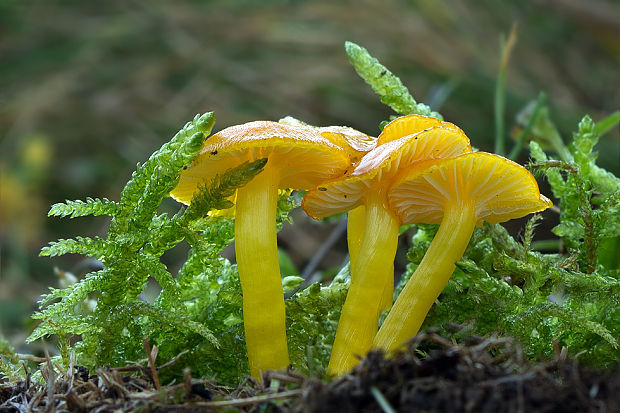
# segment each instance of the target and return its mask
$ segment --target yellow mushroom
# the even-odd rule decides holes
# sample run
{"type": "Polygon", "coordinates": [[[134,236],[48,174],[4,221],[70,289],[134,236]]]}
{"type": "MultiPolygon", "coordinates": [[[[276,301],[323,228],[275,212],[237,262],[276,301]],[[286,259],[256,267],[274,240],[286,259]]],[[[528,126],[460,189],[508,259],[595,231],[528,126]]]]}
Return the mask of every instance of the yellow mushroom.
{"type": "Polygon", "coordinates": [[[311,128],[287,125],[266,121],[257,121],[227,128],[212,136],[206,141],[201,153],[190,167],[182,173],[178,186],[172,191],[171,196],[183,203],[189,203],[198,185],[215,176],[246,161],[269,158],[264,170],[243,187],[237,190],[235,212],[235,245],[237,264],[243,295],[244,328],[251,375],[259,379],[265,370],[286,368],[289,364],[285,325],[285,306],[277,253],[276,220],[278,190],[285,188],[307,190],[326,180],[343,174],[350,164],[347,153],[311,128]]]}
{"type": "Polygon", "coordinates": [[[323,136],[347,151],[353,165],[356,165],[365,154],[376,147],[377,143],[377,138],[369,136],[352,128],[344,126],[329,126],[325,127],[317,127],[317,131],[323,136]]]}
{"type": "MultiPolygon", "coordinates": [[[[377,146],[377,138],[369,136],[352,128],[345,126],[328,126],[326,127],[314,127],[323,136],[347,151],[351,160],[352,167],[356,166],[364,155],[377,146]]],[[[350,267],[352,267],[357,257],[363,239],[365,224],[365,207],[361,205],[347,212],[347,240],[350,259],[350,267]]],[[[302,122],[289,116],[278,121],[283,124],[310,126],[302,122]]],[[[442,123],[434,118],[421,116],[421,118],[435,119],[437,125],[442,123]]],[[[413,133],[414,130],[411,131],[398,137],[401,137],[413,133]]],[[[391,140],[395,139],[394,134],[391,134],[391,140]]],[[[431,126],[429,121],[425,124],[431,126]]],[[[419,122],[415,125],[422,126],[419,122]]],[[[389,304],[391,307],[391,296],[389,304]]],[[[415,130],[417,132],[423,129],[415,130]]],[[[400,127],[399,131],[404,128],[400,127]]]]}
{"type": "Polygon", "coordinates": [[[377,145],[380,145],[389,141],[398,139],[405,136],[433,127],[442,126],[450,129],[454,129],[462,133],[461,129],[455,125],[449,122],[441,121],[434,117],[424,116],[422,115],[413,114],[399,117],[393,120],[386,125],[377,139],[377,145]]]}
{"type": "MultiPolygon", "coordinates": [[[[376,147],[377,143],[377,138],[371,137],[350,127],[338,126],[331,126],[327,127],[319,127],[318,130],[322,135],[346,150],[347,150],[352,163],[352,167],[356,167],[364,155],[376,147]]],[[[365,207],[361,205],[347,212],[347,240],[350,259],[350,267],[353,267],[358,255],[363,238],[365,226],[365,207]]],[[[391,296],[390,301],[389,305],[391,305],[391,296]]]]}
{"type": "Polygon", "coordinates": [[[305,195],[301,206],[309,215],[317,219],[363,206],[365,214],[361,220],[365,227],[355,229],[364,234],[356,259],[352,254],[351,285],[341,315],[328,369],[329,374],[344,374],[359,361],[357,357],[365,355],[377,330],[380,311],[391,305],[393,290],[393,263],[398,238],[399,218],[390,210],[387,200],[387,191],[399,170],[422,160],[450,157],[472,150],[468,138],[459,130],[437,126],[418,133],[384,143],[366,154],[352,172],[346,176],[322,183],[305,195]]]}
{"type": "MultiPolygon", "coordinates": [[[[429,128],[440,126],[456,130],[462,133],[461,129],[451,123],[438,120],[437,118],[414,114],[399,117],[393,120],[386,125],[379,136],[371,142],[375,145],[371,146],[367,140],[361,139],[351,142],[351,138],[347,140],[351,145],[359,150],[367,152],[375,147],[379,145],[417,133],[429,128]]],[[[361,205],[349,211],[348,212],[347,220],[348,246],[351,269],[356,261],[364,234],[366,210],[364,205],[361,205]]],[[[392,293],[391,289],[387,289],[385,299],[383,304],[381,310],[386,310],[390,308],[392,304],[392,293]]],[[[352,134],[348,135],[357,138],[352,134]]],[[[351,157],[356,154],[350,154],[351,157]]]]}
{"type": "Polygon", "coordinates": [[[388,195],[391,208],[403,223],[419,223],[440,224],[439,229],[420,264],[400,294],[374,340],[371,346],[389,351],[396,350],[417,333],[428,311],[446,285],[455,267],[455,262],[460,259],[468,244],[475,226],[483,222],[498,223],[550,208],[552,202],[540,193],[536,180],[525,168],[498,155],[476,152],[415,166],[401,173],[389,190],[388,195]]]}

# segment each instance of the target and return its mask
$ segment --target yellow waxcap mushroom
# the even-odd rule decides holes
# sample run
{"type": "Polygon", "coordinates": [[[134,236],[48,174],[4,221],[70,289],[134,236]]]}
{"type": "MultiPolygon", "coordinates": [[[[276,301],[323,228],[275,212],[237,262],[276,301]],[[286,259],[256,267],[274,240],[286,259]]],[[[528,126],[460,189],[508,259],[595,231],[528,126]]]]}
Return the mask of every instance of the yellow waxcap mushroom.
{"type": "Polygon", "coordinates": [[[386,125],[377,139],[377,145],[381,145],[389,141],[395,140],[403,137],[432,127],[441,126],[451,129],[455,129],[462,132],[457,126],[449,122],[441,121],[437,118],[414,114],[412,114],[396,118],[386,125]]]}
{"type": "MultiPolygon", "coordinates": [[[[357,165],[365,154],[376,147],[377,143],[377,138],[369,136],[352,128],[344,126],[329,126],[327,127],[317,127],[319,133],[337,145],[345,149],[349,155],[353,168],[357,165]]],[[[366,224],[365,222],[366,212],[365,207],[362,205],[347,212],[347,241],[350,260],[350,267],[353,267],[358,255],[363,239],[366,224]]],[[[389,306],[391,306],[392,297],[390,295],[389,300],[389,306]]]]}
{"type": "MultiPolygon", "coordinates": [[[[319,133],[328,139],[346,150],[351,160],[353,169],[357,165],[365,154],[376,147],[377,143],[377,138],[369,136],[352,128],[343,126],[318,127],[319,133]]],[[[347,241],[350,260],[350,267],[353,267],[358,255],[364,235],[366,210],[364,206],[360,206],[347,212],[347,241]]],[[[391,307],[391,296],[388,303],[391,307]]]]}
{"type": "Polygon", "coordinates": [[[342,175],[351,164],[346,152],[311,128],[287,125],[266,121],[257,121],[227,128],[212,136],[206,141],[200,154],[189,168],[182,173],[178,186],[172,191],[171,197],[188,204],[198,186],[219,174],[244,162],[267,158],[267,163],[262,171],[247,184],[237,190],[235,197],[235,246],[238,270],[242,288],[245,337],[251,375],[260,380],[263,371],[286,368],[289,364],[285,325],[285,306],[277,253],[276,221],[278,190],[283,188],[308,189],[327,179],[342,175]]]}
{"type": "MultiPolygon", "coordinates": [[[[325,127],[315,127],[318,132],[323,136],[346,151],[350,158],[353,167],[357,165],[362,157],[368,152],[376,147],[377,142],[377,138],[369,136],[352,128],[344,126],[329,126],[325,127]]],[[[347,217],[347,240],[350,259],[350,266],[353,266],[360,248],[364,233],[365,225],[365,210],[364,206],[360,206],[348,212],[347,217]]],[[[292,117],[288,116],[278,121],[284,124],[302,126],[310,126],[305,123],[292,117]]]]}
{"type": "MultiPolygon", "coordinates": [[[[451,123],[439,121],[437,118],[413,114],[397,118],[386,125],[380,135],[379,139],[370,137],[354,129],[347,127],[335,126],[318,128],[322,135],[329,138],[341,147],[349,148],[348,152],[354,166],[356,166],[362,156],[380,144],[407,136],[435,126],[443,126],[460,131],[460,129],[451,123]]],[[[348,211],[347,216],[347,238],[350,261],[350,268],[354,267],[363,239],[366,224],[365,220],[366,214],[366,207],[362,204],[348,211]]],[[[381,309],[388,309],[392,303],[392,290],[387,287],[385,301],[381,309]]],[[[284,121],[290,122],[294,119],[288,118],[284,121]]]]}
{"type": "Polygon", "coordinates": [[[373,341],[373,347],[391,351],[396,350],[417,333],[427,313],[447,283],[455,267],[455,262],[460,259],[468,244],[475,226],[483,221],[497,223],[547,209],[552,205],[551,201],[540,193],[534,177],[523,167],[498,155],[477,152],[464,154],[454,158],[435,161],[402,172],[388,192],[390,205],[401,220],[406,223],[440,223],[440,227],[420,264],[402,291],[373,341]]]}
{"type": "Polygon", "coordinates": [[[369,349],[373,338],[377,330],[380,311],[391,307],[393,291],[393,265],[398,239],[399,218],[390,211],[387,199],[387,191],[400,169],[424,160],[455,156],[471,150],[469,139],[459,130],[438,126],[395,140],[386,142],[367,153],[351,173],[343,177],[322,183],[305,195],[302,206],[309,215],[318,219],[341,212],[362,207],[363,219],[359,217],[355,221],[363,223],[364,228],[355,230],[364,235],[356,258],[351,250],[351,285],[341,315],[328,370],[329,374],[342,374],[350,370],[369,349]]]}

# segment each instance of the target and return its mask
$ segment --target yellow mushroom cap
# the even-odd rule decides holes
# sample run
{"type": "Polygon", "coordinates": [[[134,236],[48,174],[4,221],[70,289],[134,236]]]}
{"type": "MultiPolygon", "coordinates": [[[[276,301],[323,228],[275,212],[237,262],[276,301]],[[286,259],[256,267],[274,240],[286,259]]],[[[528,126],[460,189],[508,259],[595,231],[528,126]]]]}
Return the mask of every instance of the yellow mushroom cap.
{"type": "Polygon", "coordinates": [[[325,127],[318,127],[317,130],[321,135],[347,151],[352,162],[357,163],[361,158],[365,154],[376,147],[377,143],[377,138],[372,137],[365,134],[352,128],[344,126],[329,126],[325,127]]]}
{"type": "Polygon", "coordinates": [[[178,185],[171,193],[172,197],[183,203],[188,204],[198,186],[231,168],[235,167],[246,161],[268,158],[267,167],[278,168],[280,178],[278,188],[309,189],[321,182],[343,174],[350,165],[350,161],[347,152],[310,127],[287,125],[269,121],[255,121],[240,125],[232,126],[213,135],[207,139],[201,152],[190,167],[182,172],[178,185]]]}
{"type": "Polygon", "coordinates": [[[369,151],[375,148],[377,144],[377,139],[357,130],[347,126],[332,126],[320,127],[309,125],[304,122],[290,116],[278,120],[281,124],[297,126],[303,126],[316,129],[322,136],[328,139],[333,143],[344,149],[348,153],[353,164],[357,163],[362,156],[369,151]]]}
{"type": "Polygon", "coordinates": [[[395,140],[421,131],[432,127],[441,126],[457,130],[463,132],[457,126],[451,123],[442,121],[433,117],[413,114],[396,118],[386,125],[377,139],[377,145],[381,145],[387,142],[395,140]]]}
{"type": "Polygon", "coordinates": [[[451,203],[474,202],[476,219],[478,226],[483,221],[498,223],[544,210],[552,206],[551,201],[539,192],[538,184],[532,174],[522,166],[498,155],[480,152],[462,154],[454,158],[435,161],[409,169],[400,174],[388,192],[388,197],[391,208],[403,224],[412,223],[420,223],[437,224],[441,222],[445,206],[451,203]]]}
{"type": "Polygon", "coordinates": [[[471,151],[471,147],[468,137],[460,130],[436,126],[396,140],[386,142],[366,154],[352,172],[346,176],[321,183],[319,187],[308,192],[302,202],[302,207],[307,214],[317,219],[352,209],[362,204],[364,195],[371,186],[379,184],[388,186],[400,169],[425,160],[451,157],[471,151]]]}

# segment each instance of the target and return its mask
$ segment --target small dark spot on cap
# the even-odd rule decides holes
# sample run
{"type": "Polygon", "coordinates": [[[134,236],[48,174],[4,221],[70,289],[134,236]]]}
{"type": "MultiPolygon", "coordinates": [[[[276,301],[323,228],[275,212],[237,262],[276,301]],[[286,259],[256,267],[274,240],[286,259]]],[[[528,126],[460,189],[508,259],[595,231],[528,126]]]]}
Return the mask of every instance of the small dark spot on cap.
{"type": "Polygon", "coordinates": [[[209,153],[212,155],[214,155],[218,154],[218,151],[216,150],[209,153]]]}
{"type": "Polygon", "coordinates": [[[323,187],[318,187],[317,189],[320,191],[327,191],[327,188],[323,187]]]}

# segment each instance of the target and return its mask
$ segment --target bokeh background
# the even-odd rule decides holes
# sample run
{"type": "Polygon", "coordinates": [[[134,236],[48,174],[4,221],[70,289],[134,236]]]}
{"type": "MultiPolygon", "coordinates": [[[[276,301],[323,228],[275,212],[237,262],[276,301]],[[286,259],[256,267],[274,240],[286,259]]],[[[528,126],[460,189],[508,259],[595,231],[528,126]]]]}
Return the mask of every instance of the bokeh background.
{"type": "MultiPolygon", "coordinates": [[[[217,119],[216,129],[261,118],[273,120],[290,115],[315,125],[348,125],[376,136],[379,123],[394,113],[381,104],[348,63],[342,46],[347,39],[362,45],[400,77],[417,99],[430,104],[467,132],[474,146],[491,151],[494,145],[493,99],[499,62],[499,39],[518,24],[518,39],[510,59],[506,79],[506,127],[511,129],[520,110],[542,91],[547,93],[552,117],[566,141],[585,112],[597,120],[620,108],[620,2],[612,0],[466,1],[462,0],[252,1],[162,1],[0,0],[0,331],[19,347],[33,326],[29,318],[41,293],[58,283],[54,266],[81,275],[97,264],[80,257],[38,258],[38,250],[49,241],[81,235],[104,235],[109,221],[103,218],[58,219],[45,217],[51,203],[91,196],[115,199],[137,163],[145,159],[197,113],[215,111],[217,119]]],[[[336,223],[318,224],[295,212],[296,227],[287,226],[280,235],[280,245],[289,255],[288,272],[303,272],[311,260],[330,235],[339,240],[324,255],[318,268],[327,274],[345,258],[344,239],[336,223]]],[[[618,174],[620,170],[620,131],[613,130],[599,143],[600,164],[618,174]]],[[[183,250],[166,256],[172,268],[181,262],[183,250]]],[[[172,210],[179,207],[171,200],[163,206],[172,210]]],[[[519,160],[528,161],[525,152],[519,160]]]]}

